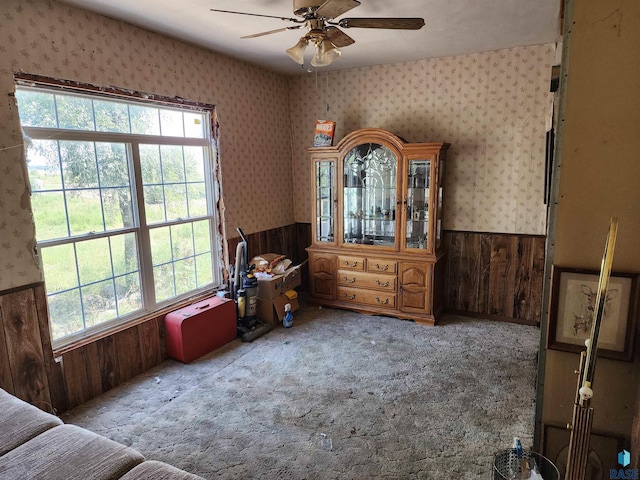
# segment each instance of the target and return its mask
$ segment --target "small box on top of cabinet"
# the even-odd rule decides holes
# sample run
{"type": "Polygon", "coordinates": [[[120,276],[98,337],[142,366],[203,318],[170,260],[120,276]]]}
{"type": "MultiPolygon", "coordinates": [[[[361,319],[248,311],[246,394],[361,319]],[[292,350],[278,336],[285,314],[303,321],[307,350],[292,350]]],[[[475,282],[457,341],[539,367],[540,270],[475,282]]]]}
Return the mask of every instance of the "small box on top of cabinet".
{"type": "Polygon", "coordinates": [[[218,297],[213,297],[168,313],[165,317],[165,331],[167,352],[168,356],[184,363],[188,363],[235,339],[237,335],[236,314],[236,309],[234,300],[218,297]]]}

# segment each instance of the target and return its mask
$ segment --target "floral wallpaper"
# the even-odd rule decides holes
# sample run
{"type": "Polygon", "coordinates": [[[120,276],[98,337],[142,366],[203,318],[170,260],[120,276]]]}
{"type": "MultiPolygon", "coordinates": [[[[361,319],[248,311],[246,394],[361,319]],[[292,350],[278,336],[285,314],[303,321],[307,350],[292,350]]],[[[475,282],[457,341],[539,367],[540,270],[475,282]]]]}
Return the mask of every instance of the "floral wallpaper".
{"type": "MultiPolygon", "coordinates": [[[[305,148],[312,144],[315,119],[336,120],[335,144],[347,133],[359,128],[372,127],[384,128],[411,142],[450,142],[446,179],[444,228],[454,230],[527,234],[546,234],[546,208],[543,202],[546,122],[551,118],[553,95],[549,92],[550,74],[555,56],[555,45],[548,44],[392,65],[387,65],[294,77],[290,82],[290,91],[295,197],[295,219],[300,222],[310,222],[311,207],[309,161],[305,148]]],[[[348,61],[348,48],[338,61],[348,61]]]]}
{"type": "Polygon", "coordinates": [[[1,0],[0,5],[0,134],[0,291],[40,281],[42,277],[34,252],[35,236],[18,114],[15,102],[13,73],[17,71],[182,98],[216,105],[220,124],[220,154],[222,169],[222,188],[226,206],[226,227],[230,237],[235,237],[238,226],[251,233],[294,223],[291,166],[290,123],[287,80],[284,76],[112,19],[49,0],[1,0]]]}

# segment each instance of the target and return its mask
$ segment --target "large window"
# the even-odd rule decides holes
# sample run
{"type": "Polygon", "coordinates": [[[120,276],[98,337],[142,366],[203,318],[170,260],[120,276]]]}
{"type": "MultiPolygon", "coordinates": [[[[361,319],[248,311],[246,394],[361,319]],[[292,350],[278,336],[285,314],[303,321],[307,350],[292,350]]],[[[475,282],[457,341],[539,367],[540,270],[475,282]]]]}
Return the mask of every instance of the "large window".
{"type": "Polygon", "coordinates": [[[57,345],[151,312],[159,307],[219,284],[215,237],[217,217],[213,202],[213,182],[209,111],[128,101],[62,91],[20,86],[16,92],[22,126],[28,140],[27,159],[38,245],[44,271],[52,335],[57,345]]]}

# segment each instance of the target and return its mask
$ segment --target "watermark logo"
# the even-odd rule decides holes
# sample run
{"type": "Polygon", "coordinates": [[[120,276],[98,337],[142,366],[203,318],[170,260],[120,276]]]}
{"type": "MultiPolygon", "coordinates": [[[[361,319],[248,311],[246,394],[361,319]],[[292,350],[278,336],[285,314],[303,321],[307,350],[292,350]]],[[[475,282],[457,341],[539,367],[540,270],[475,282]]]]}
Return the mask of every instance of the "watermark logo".
{"type": "Polygon", "coordinates": [[[631,462],[630,454],[627,450],[623,450],[617,454],[617,461],[619,465],[623,467],[619,469],[610,469],[610,479],[635,480],[640,479],[639,473],[638,469],[629,469],[623,468],[628,466],[631,462]]]}

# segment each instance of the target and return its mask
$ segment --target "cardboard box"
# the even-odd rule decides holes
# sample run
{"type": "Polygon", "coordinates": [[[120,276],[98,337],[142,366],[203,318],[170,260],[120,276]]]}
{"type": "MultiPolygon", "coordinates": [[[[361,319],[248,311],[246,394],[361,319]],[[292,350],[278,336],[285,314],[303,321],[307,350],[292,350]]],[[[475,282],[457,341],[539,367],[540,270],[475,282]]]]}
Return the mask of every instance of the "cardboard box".
{"type": "Polygon", "coordinates": [[[285,314],[285,305],[290,302],[291,306],[291,311],[294,312],[299,308],[298,298],[291,299],[283,294],[274,299],[268,299],[258,298],[257,316],[261,320],[271,323],[271,325],[275,327],[281,324],[285,314]]]}
{"type": "Polygon", "coordinates": [[[283,275],[276,275],[268,279],[258,279],[258,299],[264,299],[273,300],[277,298],[285,292],[293,289],[301,284],[301,264],[287,269],[283,275]]]}

